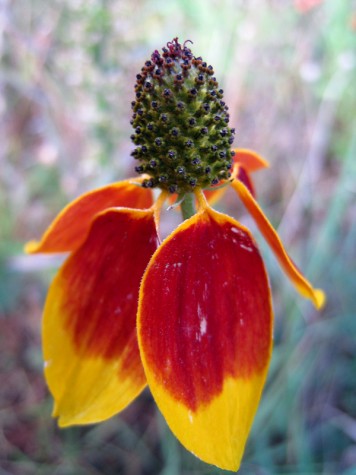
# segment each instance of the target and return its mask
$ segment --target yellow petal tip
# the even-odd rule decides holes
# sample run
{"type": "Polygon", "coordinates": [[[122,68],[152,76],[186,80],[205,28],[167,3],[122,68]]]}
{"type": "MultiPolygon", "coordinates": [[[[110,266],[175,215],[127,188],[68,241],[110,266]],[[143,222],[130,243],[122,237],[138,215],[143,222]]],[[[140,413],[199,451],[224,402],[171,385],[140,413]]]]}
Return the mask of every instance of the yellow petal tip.
{"type": "Polygon", "coordinates": [[[69,427],[75,425],[75,423],[72,423],[64,418],[59,417],[57,421],[58,427],[62,429],[64,429],[69,427]]]}
{"type": "Polygon", "coordinates": [[[314,291],[314,295],[313,302],[315,306],[318,310],[320,310],[325,306],[326,302],[326,296],[324,292],[320,289],[315,289],[314,291]]]}
{"type": "Polygon", "coordinates": [[[27,242],[24,247],[24,252],[27,254],[31,254],[36,252],[38,248],[40,243],[38,241],[32,240],[28,242],[27,242]]]}
{"type": "Polygon", "coordinates": [[[52,411],[52,415],[51,413],[52,418],[57,418],[59,415],[58,410],[58,406],[56,402],[54,402],[54,405],[52,411]]]}

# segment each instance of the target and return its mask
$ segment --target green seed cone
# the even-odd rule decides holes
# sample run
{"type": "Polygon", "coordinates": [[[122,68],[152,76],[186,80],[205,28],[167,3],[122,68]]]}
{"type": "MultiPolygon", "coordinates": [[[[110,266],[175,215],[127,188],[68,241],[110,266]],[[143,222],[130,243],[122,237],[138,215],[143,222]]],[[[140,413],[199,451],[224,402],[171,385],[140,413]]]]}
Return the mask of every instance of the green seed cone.
{"type": "Polygon", "coordinates": [[[162,55],[156,50],[137,76],[137,82],[135,86],[136,100],[132,102],[133,116],[131,123],[136,131],[131,137],[136,147],[132,154],[140,163],[136,168],[137,173],[146,173],[151,177],[143,182],[143,186],[160,188],[175,193],[189,193],[196,187],[206,188],[230,177],[233,152],[231,151],[235,130],[228,127],[229,118],[228,109],[223,100],[223,91],[219,87],[214,75],[214,70],[199,58],[194,57],[187,46],[179,44],[177,37],[164,48],[162,55]]]}

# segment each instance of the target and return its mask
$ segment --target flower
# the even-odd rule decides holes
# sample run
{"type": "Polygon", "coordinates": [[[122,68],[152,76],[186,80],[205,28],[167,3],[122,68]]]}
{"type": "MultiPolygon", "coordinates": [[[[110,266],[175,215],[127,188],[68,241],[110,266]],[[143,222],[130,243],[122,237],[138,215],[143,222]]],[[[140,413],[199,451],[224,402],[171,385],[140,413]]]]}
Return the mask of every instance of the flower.
{"type": "Polygon", "coordinates": [[[84,194],[66,207],[48,228],[40,242],[29,242],[25,250],[30,253],[70,253],[51,285],[45,305],[43,321],[43,348],[46,380],[55,401],[53,413],[62,427],[100,422],[120,412],[148,385],[170,428],[185,447],[206,462],[231,470],[238,469],[265,381],[272,350],[272,305],[267,273],[257,245],[249,230],[233,218],[214,210],[210,204],[221,198],[229,185],[234,189],[253,218],[287,275],[300,293],[320,309],[325,301],[323,291],[312,287],[287,254],[277,234],[255,200],[251,173],[269,164],[253,151],[242,149],[229,150],[232,133],[227,127],[225,104],[209,90],[210,101],[203,99],[214,116],[199,113],[199,94],[208,94],[204,87],[191,94],[192,82],[209,80],[211,69],[176,39],[164,51],[163,57],[156,51],[140,78],[139,86],[148,90],[146,95],[136,88],[139,105],[135,102],[133,124],[137,131],[133,139],[138,147],[134,155],[139,161],[138,170],[143,176],[118,182],[84,194]],[[176,197],[185,219],[162,243],[159,236],[160,212],[164,203],[176,197]],[[176,94],[187,116],[171,113],[177,104],[172,98],[176,94]],[[173,71],[177,86],[168,87],[164,75],[173,71]],[[180,141],[172,136],[171,129],[179,129],[180,141]],[[155,201],[153,187],[162,189],[155,201]],[[197,70],[183,76],[189,65],[197,70]],[[190,96],[185,95],[185,81],[191,81],[187,86],[190,96]],[[212,150],[212,136],[219,144],[212,150]],[[186,150],[188,139],[195,142],[186,150]],[[191,126],[191,140],[186,138],[191,126]],[[161,96],[163,106],[156,105],[161,96]]]}

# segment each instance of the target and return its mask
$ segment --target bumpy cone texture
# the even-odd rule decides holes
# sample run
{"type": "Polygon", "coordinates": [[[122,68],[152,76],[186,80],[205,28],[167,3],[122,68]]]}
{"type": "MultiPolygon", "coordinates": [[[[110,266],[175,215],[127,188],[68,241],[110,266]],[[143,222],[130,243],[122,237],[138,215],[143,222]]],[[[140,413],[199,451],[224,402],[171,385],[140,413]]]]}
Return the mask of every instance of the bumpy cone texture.
{"type": "Polygon", "coordinates": [[[162,55],[156,50],[137,76],[137,82],[135,86],[136,100],[132,102],[133,116],[131,122],[135,132],[131,137],[136,147],[131,155],[140,162],[135,171],[149,175],[142,185],[146,187],[156,187],[180,194],[190,192],[196,187],[207,188],[231,177],[232,157],[231,144],[233,143],[235,130],[228,127],[229,119],[228,108],[223,100],[223,90],[219,88],[212,66],[208,66],[200,57],[195,57],[185,43],[181,45],[176,38],[164,47],[162,55]]]}

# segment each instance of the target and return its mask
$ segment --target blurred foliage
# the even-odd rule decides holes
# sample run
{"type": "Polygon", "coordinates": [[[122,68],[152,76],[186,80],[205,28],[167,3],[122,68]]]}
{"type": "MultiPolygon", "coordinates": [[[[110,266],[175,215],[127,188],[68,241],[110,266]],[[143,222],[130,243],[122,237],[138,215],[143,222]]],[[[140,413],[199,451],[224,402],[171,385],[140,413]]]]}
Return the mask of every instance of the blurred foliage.
{"type": "MultiPolygon", "coordinates": [[[[271,161],[271,168],[256,177],[259,199],[296,261],[312,281],[327,291],[329,303],[321,315],[296,295],[281,273],[266,246],[261,242],[271,277],[276,317],[274,354],[268,381],[240,473],[258,475],[291,474],[356,475],[356,301],[355,292],[356,270],[356,133],[355,128],[356,14],[354,1],[208,0],[52,0],[1,0],[0,5],[0,168],[0,475],[21,475],[214,474],[223,472],[203,464],[181,448],[158,413],[147,391],[120,416],[97,426],[59,431],[50,416],[51,404],[43,379],[40,346],[40,316],[46,289],[58,261],[21,256],[23,242],[39,236],[63,205],[84,191],[132,174],[130,111],[135,76],[151,53],[176,36],[194,41],[193,51],[214,66],[238,131],[237,145],[254,148],[271,161]]],[[[225,209],[256,231],[240,207],[236,215],[235,195],[228,194],[225,209]]]]}

